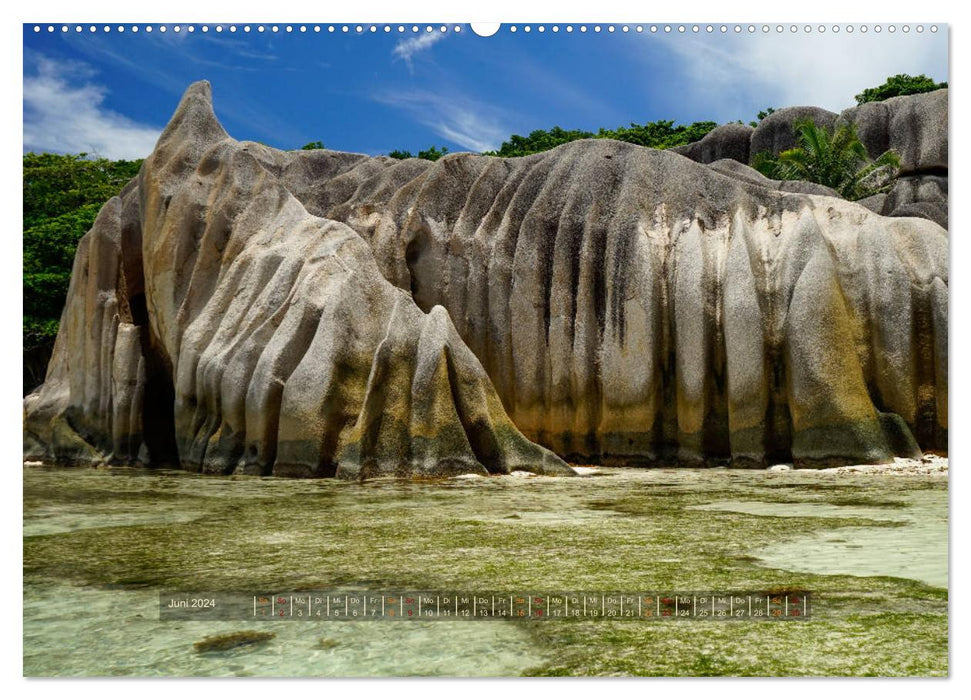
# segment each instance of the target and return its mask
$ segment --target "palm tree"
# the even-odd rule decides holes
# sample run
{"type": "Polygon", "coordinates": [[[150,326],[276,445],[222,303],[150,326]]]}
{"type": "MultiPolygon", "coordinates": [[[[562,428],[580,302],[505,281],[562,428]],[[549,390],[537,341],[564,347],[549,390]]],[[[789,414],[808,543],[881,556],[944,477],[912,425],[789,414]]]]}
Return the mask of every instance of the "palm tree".
{"type": "Polygon", "coordinates": [[[847,200],[855,200],[891,190],[900,167],[900,156],[891,149],[871,161],[864,145],[858,138],[856,125],[852,123],[841,123],[831,130],[817,125],[810,119],[795,122],[794,131],[798,137],[799,145],[774,157],[768,152],[757,154],[753,160],[753,167],[768,177],[779,180],[805,180],[831,187],[847,200]]]}

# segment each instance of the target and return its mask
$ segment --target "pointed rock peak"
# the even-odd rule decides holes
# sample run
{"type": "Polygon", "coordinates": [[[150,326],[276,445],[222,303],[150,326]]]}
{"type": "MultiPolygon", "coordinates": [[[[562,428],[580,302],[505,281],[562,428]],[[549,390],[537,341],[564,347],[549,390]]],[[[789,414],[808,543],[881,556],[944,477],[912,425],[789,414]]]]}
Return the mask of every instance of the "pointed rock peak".
{"type": "Polygon", "coordinates": [[[189,85],[186,89],[180,101],[179,110],[188,102],[195,100],[212,107],[212,89],[209,80],[199,80],[189,85]]]}
{"type": "Polygon", "coordinates": [[[207,81],[201,80],[190,85],[185,92],[175,112],[160,137],[155,151],[174,141],[192,141],[199,145],[207,145],[230,138],[216,117],[213,109],[211,84],[207,81]]]}

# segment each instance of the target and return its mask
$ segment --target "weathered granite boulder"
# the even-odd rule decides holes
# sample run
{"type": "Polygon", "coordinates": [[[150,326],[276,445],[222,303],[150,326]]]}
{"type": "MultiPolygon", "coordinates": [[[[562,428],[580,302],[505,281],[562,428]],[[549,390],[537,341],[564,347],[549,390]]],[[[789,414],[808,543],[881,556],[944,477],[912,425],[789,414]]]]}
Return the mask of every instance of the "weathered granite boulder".
{"type": "Polygon", "coordinates": [[[701,139],[693,143],[682,146],[675,147],[670,150],[700,163],[707,164],[723,159],[730,159],[748,165],[750,158],[750,141],[754,130],[751,126],[740,124],[727,124],[715,128],[701,139]]]}
{"type": "Polygon", "coordinates": [[[724,175],[735,178],[750,184],[783,192],[820,195],[824,196],[839,197],[839,193],[827,186],[812,182],[799,180],[772,180],[753,168],[731,159],[724,159],[712,162],[709,166],[712,170],[724,175]]]}
{"type": "Polygon", "coordinates": [[[948,228],[948,197],[947,174],[948,152],[948,90],[943,89],[929,93],[897,97],[845,109],[840,115],[815,107],[796,107],[781,109],[762,120],[755,130],[735,123],[718,127],[698,142],[670,149],[699,163],[711,164],[718,172],[782,191],[837,195],[832,190],[812,183],[779,183],[735,166],[733,162],[747,165],[752,157],[761,152],[779,153],[798,144],[792,127],[799,119],[812,118],[817,124],[832,128],[843,122],[855,122],[861,140],[873,158],[892,148],[901,156],[901,175],[892,192],[870,197],[859,203],[872,211],[886,216],[926,218],[948,228]]]}
{"type": "Polygon", "coordinates": [[[948,179],[946,175],[917,175],[900,177],[891,192],[872,196],[858,202],[877,213],[889,216],[916,216],[934,221],[944,228],[948,228],[948,179]]]}
{"type": "Polygon", "coordinates": [[[769,152],[773,155],[777,155],[783,151],[790,149],[798,145],[797,137],[794,131],[794,124],[798,121],[805,119],[812,119],[817,126],[832,128],[835,124],[839,115],[819,107],[803,106],[781,108],[761,120],[752,134],[750,146],[750,153],[752,157],[763,152],[769,152]]]}
{"type": "Polygon", "coordinates": [[[208,84],[193,85],[134,185],[108,205],[79,251],[62,330],[45,385],[26,400],[25,454],[83,461],[173,458],[190,469],[346,476],[523,469],[566,474],[567,466],[526,437],[565,457],[614,463],[761,466],[779,460],[806,466],[876,462],[947,445],[947,231],[929,220],[885,217],[834,197],[781,191],[744,171],[726,173],[672,153],[609,140],[577,141],[544,153],[514,160],[456,153],[433,163],[321,151],[285,152],[229,139],[211,113],[208,84]]]}
{"type": "Polygon", "coordinates": [[[803,465],[882,460],[918,451],[915,439],[928,447],[944,445],[945,426],[947,232],[929,221],[884,219],[841,199],[785,193],[725,176],[673,154],[605,140],[578,141],[528,158],[504,160],[459,154],[442,159],[400,190],[389,187],[390,173],[342,174],[341,192],[354,180],[354,195],[340,205],[325,186],[306,205],[349,223],[371,244],[385,277],[409,291],[422,309],[441,304],[492,377],[512,419],[527,436],[568,457],[606,461],[758,464],[790,457],[803,465]],[[935,320],[916,332],[916,317],[935,320]]]}
{"type": "Polygon", "coordinates": [[[873,157],[893,148],[901,156],[901,174],[893,190],[886,197],[869,199],[863,204],[874,211],[889,216],[926,218],[948,228],[948,89],[941,89],[933,92],[892,98],[879,102],[868,103],[842,111],[839,120],[856,122],[859,137],[873,157]]]}
{"type": "Polygon", "coordinates": [[[546,474],[573,474],[557,456],[525,439],[508,418],[489,379],[440,306],[421,311],[409,295],[385,281],[367,244],[345,224],[311,216],[269,169],[223,131],[212,113],[208,83],[192,85],[136,180],[107,204],[79,247],[62,324],[45,385],[25,400],[25,455],[35,458],[84,463],[177,462],[187,468],[206,472],[348,477],[510,472],[517,469],[546,474]]]}
{"type": "Polygon", "coordinates": [[[840,115],[840,121],[856,123],[858,136],[873,158],[891,148],[901,156],[901,175],[905,176],[916,173],[946,175],[948,167],[948,89],[942,89],[932,92],[891,98],[878,102],[871,102],[844,110],[840,115]]]}

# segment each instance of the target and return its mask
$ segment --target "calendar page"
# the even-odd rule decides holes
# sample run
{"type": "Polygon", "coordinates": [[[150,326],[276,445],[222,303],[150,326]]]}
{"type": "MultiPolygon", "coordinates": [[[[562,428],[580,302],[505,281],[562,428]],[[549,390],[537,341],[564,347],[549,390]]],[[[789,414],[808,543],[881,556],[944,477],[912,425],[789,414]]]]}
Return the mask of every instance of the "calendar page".
{"type": "Polygon", "coordinates": [[[943,23],[355,22],[97,22],[23,24],[23,675],[33,677],[948,676],[948,566],[949,26],[943,23]]]}

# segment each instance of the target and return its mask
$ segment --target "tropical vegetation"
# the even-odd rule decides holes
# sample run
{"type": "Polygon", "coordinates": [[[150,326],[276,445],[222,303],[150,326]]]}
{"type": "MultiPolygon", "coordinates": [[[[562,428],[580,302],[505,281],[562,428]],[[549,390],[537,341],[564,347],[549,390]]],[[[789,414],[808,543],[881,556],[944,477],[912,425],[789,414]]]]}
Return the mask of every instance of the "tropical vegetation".
{"type": "Polygon", "coordinates": [[[891,149],[871,160],[866,148],[858,137],[856,125],[852,123],[840,123],[832,129],[817,125],[810,119],[795,122],[794,129],[798,139],[798,145],[775,156],[766,152],[755,155],[752,165],[764,175],[777,180],[804,180],[824,185],[836,190],[845,199],[856,200],[889,190],[893,185],[900,166],[900,156],[891,149]]]}
{"type": "Polygon", "coordinates": [[[898,74],[887,79],[882,85],[864,90],[859,94],[855,96],[858,105],[870,102],[881,101],[897,96],[925,93],[948,87],[948,82],[938,83],[925,75],[911,76],[907,74],[898,74]]]}
{"type": "Polygon", "coordinates": [[[580,130],[566,130],[558,126],[548,130],[534,130],[527,136],[513,135],[496,150],[485,154],[505,157],[516,157],[529,155],[545,151],[565,143],[581,139],[608,138],[653,148],[669,148],[690,143],[700,139],[717,126],[715,122],[707,121],[675,126],[672,120],[660,120],[643,124],[632,123],[627,127],[619,127],[615,129],[607,129],[601,128],[596,132],[580,130]]]}
{"type": "Polygon", "coordinates": [[[53,344],[67,291],[77,243],[93,223],[104,202],[118,193],[127,182],[137,174],[141,161],[111,161],[103,158],[91,159],[85,153],[71,155],[26,153],[23,157],[23,319],[24,391],[43,381],[43,377],[53,344]]]}
{"type": "Polygon", "coordinates": [[[420,150],[415,156],[409,150],[394,150],[389,153],[388,156],[395,159],[400,159],[417,158],[432,161],[436,161],[445,155],[449,152],[448,148],[443,146],[441,147],[432,146],[426,149],[420,150]]]}

